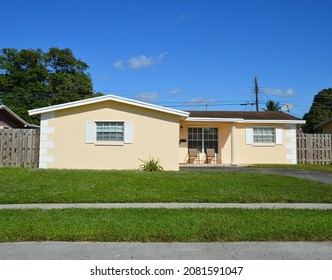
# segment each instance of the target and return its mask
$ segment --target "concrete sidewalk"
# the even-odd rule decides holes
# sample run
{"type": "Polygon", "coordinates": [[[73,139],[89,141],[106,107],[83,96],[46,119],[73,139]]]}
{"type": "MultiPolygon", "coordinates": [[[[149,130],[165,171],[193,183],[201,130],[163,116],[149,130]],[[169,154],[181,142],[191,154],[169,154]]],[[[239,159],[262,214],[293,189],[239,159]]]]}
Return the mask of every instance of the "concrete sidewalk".
{"type": "Polygon", "coordinates": [[[282,209],[286,208],[295,209],[318,209],[327,210],[332,209],[332,204],[324,203],[86,203],[58,204],[52,203],[54,204],[0,204],[0,209],[55,209],[78,208],[114,209],[117,208],[164,208],[169,209],[192,208],[232,208],[255,209],[259,209],[263,208],[268,209],[282,209]]]}
{"type": "Polygon", "coordinates": [[[130,243],[126,242],[117,243],[109,242],[12,242],[10,243],[0,243],[0,260],[332,260],[332,242],[233,242],[203,243],[142,243],[134,242],[130,243]]]}

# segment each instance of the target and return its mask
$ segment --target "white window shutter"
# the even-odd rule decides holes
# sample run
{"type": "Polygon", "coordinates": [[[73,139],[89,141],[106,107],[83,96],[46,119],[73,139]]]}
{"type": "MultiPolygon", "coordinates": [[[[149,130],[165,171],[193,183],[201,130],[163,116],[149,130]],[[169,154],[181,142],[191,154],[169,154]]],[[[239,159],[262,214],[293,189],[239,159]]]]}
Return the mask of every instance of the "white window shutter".
{"type": "Polygon", "coordinates": [[[248,145],[252,145],[253,143],[253,128],[246,128],[246,137],[245,135],[246,139],[246,144],[248,145]]]}
{"type": "Polygon", "coordinates": [[[130,121],[126,121],[124,124],[124,143],[127,144],[132,144],[134,140],[134,123],[130,121]]]}
{"type": "Polygon", "coordinates": [[[283,129],[281,128],[276,128],[275,131],[275,135],[276,139],[275,140],[277,145],[282,145],[283,143],[283,129]]]}
{"type": "Polygon", "coordinates": [[[85,139],[85,143],[88,144],[93,144],[95,141],[95,122],[91,121],[87,121],[86,124],[85,139]]]}

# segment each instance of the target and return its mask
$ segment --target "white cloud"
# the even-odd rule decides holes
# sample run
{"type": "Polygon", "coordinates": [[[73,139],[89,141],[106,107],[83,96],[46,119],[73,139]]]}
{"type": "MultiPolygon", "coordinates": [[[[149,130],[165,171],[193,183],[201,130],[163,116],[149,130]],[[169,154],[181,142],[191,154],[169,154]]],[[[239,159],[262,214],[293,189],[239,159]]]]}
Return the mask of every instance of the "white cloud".
{"type": "Polygon", "coordinates": [[[198,13],[196,12],[185,12],[187,13],[182,13],[179,17],[178,15],[177,21],[180,22],[186,21],[198,15],[198,13]]]}
{"type": "Polygon", "coordinates": [[[165,53],[162,53],[157,56],[153,56],[147,57],[149,56],[142,55],[135,57],[133,57],[127,60],[120,60],[116,62],[113,63],[113,67],[117,69],[124,70],[128,70],[126,69],[133,70],[137,70],[143,68],[148,68],[155,65],[160,64],[162,63],[163,59],[167,54],[167,52],[163,52],[165,53]]]}
{"type": "Polygon", "coordinates": [[[120,60],[121,61],[117,61],[113,63],[113,67],[117,69],[124,70],[125,70],[124,62],[120,60]]]}
{"type": "Polygon", "coordinates": [[[168,91],[168,93],[173,94],[178,94],[182,92],[182,89],[180,88],[175,88],[173,89],[168,91]]]}
{"type": "Polygon", "coordinates": [[[129,69],[133,69],[146,68],[150,67],[153,63],[153,58],[149,57],[149,58],[144,55],[141,55],[141,56],[130,58],[129,63],[129,69]]]}
{"type": "Polygon", "coordinates": [[[291,96],[295,95],[295,90],[291,88],[290,88],[286,90],[277,89],[267,88],[262,88],[262,90],[265,94],[270,95],[278,96],[282,96],[286,97],[287,96],[291,96]]]}
{"type": "Polygon", "coordinates": [[[159,93],[157,92],[145,92],[138,94],[136,97],[136,99],[141,100],[139,101],[149,102],[157,100],[159,97],[159,93]]]}
{"type": "Polygon", "coordinates": [[[186,101],[187,103],[196,104],[203,104],[201,105],[210,104],[217,103],[218,101],[214,99],[207,99],[204,97],[197,97],[199,98],[194,98],[186,101]]]}

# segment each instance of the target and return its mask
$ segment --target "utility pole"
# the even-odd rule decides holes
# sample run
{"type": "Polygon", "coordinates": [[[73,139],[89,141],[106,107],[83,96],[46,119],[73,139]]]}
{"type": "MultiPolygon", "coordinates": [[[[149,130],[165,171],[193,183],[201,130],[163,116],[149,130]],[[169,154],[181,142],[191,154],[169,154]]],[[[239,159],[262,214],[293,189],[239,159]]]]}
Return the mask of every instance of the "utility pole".
{"type": "Polygon", "coordinates": [[[255,100],[256,98],[255,102],[256,106],[256,110],[258,113],[259,109],[259,103],[258,98],[259,90],[258,81],[258,77],[256,74],[255,79],[255,100]]]}

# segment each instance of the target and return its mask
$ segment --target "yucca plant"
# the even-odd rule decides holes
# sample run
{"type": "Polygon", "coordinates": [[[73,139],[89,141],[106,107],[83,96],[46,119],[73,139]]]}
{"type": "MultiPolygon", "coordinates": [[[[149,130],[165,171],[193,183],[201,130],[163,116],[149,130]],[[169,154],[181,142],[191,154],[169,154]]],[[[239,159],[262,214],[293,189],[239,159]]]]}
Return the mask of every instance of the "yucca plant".
{"type": "Polygon", "coordinates": [[[164,170],[160,163],[159,159],[156,160],[152,158],[149,158],[151,159],[145,161],[140,159],[139,160],[143,163],[140,165],[140,169],[144,171],[153,172],[157,172],[162,171],[164,170]]]}

